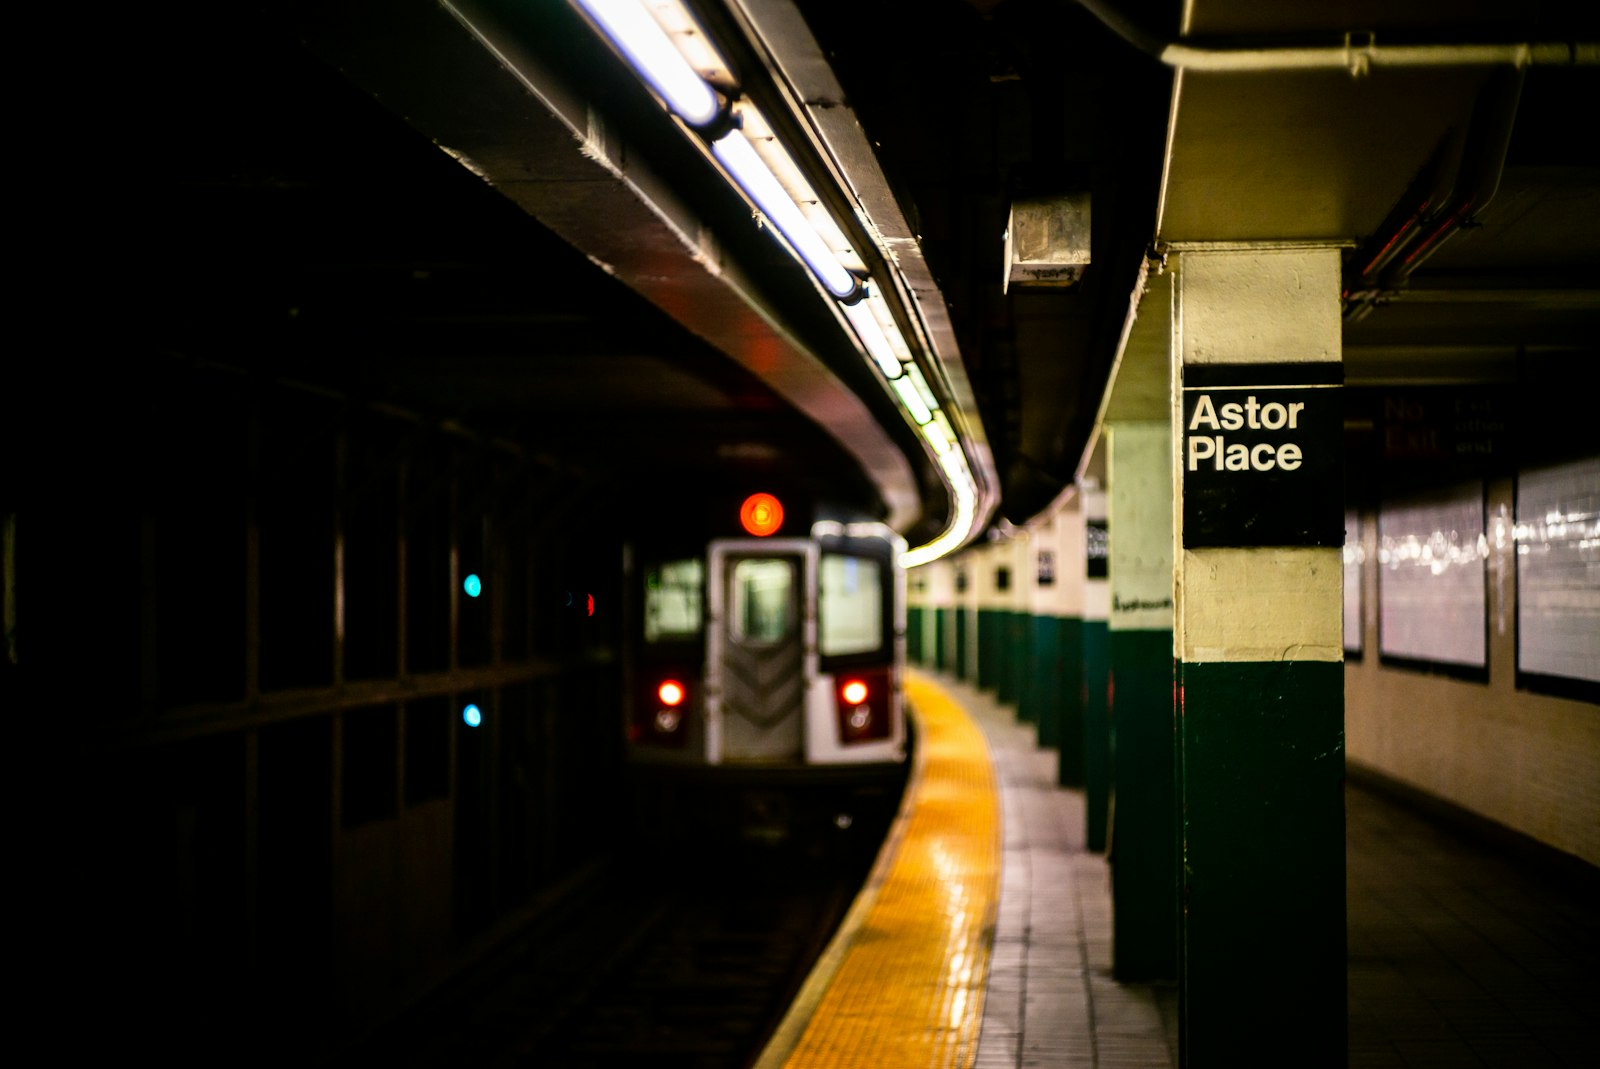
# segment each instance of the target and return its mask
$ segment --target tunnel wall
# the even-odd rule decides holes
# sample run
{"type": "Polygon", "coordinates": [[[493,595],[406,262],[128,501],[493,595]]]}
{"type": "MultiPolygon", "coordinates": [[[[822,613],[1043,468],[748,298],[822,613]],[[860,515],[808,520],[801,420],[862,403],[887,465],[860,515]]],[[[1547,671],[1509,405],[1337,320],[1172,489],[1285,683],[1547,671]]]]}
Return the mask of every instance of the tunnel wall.
{"type": "MultiPolygon", "coordinates": [[[[84,724],[94,735],[81,861],[103,984],[132,1034],[157,1036],[192,1055],[233,1040],[257,1049],[331,1050],[376,1025],[450,976],[552,889],[583,872],[609,844],[620,787],[620,670],[616,656],[621,550],[607,534],[574,529],[581,489],[547,464],[454,424],[243,371],[177,358],[153,359],[97,455],[96,602],[79,616],[76,658],[86,666],[84,724]]],[[[31,585],[18,594],[25,611],[41,600],[31,585]]],[[[23,513],[18,529],[31,537],[39,517],[23,513]]]]}
{"type": "MultiPolygon", "coordinates": [[[[1600,766],[1600,709],[1592,703],[1517,687],[1516,581],[1488,582],[1487,678],[1462,678],[1386,662],[1379,654],[1377,568],[1369,567],[1363,573],[1362,655],[1346,661],[1346,737],[1348,761],[1600,866],[1600,783],[1593,771],[1600,766]]],[[[1501,478],[1487,480],[1486,513],[1491,516],[1514,510],[1514,481],[1501,478]]],[[[1367,562],[1378,560],[1376,515],[1370,508],[1360,514],[1367,562]]]]}

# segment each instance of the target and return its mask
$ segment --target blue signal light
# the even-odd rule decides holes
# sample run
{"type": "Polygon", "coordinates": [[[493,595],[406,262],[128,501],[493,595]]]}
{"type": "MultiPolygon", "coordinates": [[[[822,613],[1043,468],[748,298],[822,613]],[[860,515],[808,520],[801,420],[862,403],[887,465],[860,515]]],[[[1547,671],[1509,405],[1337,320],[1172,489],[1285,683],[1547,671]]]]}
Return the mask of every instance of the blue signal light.
{"type": "Polygon", "coordinates": [[[465,592],[469,597],[476,598],[481,594],[482,588],[482,582],[477,574],[469,574],[465,579],[463,583],[463,588],[465,592]]]}
{"type": "Polygon", "coordinates": [[[468,727],[476,728],[480,726],[482,722],[482,714],[480,708],[475,704],[468,704],[463,708],[462,717],[464,722],[468,727]]]}

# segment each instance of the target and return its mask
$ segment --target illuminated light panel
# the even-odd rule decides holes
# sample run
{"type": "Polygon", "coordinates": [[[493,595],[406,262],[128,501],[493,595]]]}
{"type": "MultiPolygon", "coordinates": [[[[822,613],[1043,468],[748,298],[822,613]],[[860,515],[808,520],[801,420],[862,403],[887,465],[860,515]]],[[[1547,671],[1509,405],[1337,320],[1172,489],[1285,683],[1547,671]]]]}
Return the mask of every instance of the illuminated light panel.
{"type": "Polygon", "coordinates": [[[865,300],[843,307],[844,314],[857,334],[868,354],[888,379],[893,380],[901,375],[902,365],[882,327],[865,300]]]}
{"type": "Polygon", "coordinates": [[[911,568],[931,562],[960,547],[971,530],[976,514],[976,490],[961,450],[951,449],[939,458],[954,500],[954,518],[949,527],[937,538],[902,555],[901,562],[904,567],[911,568]]]}
{"type": "Polygon", "coordinates": [[[850,680],[841,688],[841,695],[846,703],[853,705],[859,705],[868,698],[868,687],[862,680],[850,680]]]}
{"type": "Polygon", "coordinates": [[[749,496],[742,504],[740,510],[740,523],[747,532],[758,537],[766,537],[775,533],[782,525],[784,512],[781,502],[773,495],[766,493],[757,493],[749,496]]]}
{"type": "Polygon", "coordinates": [[[692,126],[704,126],[718,117],[720,107],[717,95],[693,68],[649,11],[637,0],[574,0],[594,21],[640,76],[675,113],[692,126]]]}
{"type": "Polygon", "coordinates": [[[846,269],[864,275],[865,265],[832,215],[784,146],[762,112],[747,99],[735,99],[731,109],[739,129],[819,237],[846,269]]]}
{"type": "Polygon", "coordinates": [[[469,727],[476,728],[480,726],[483,719],[481,709],[475,704],[468,704],[463,708],[462,715],[463,722],[469,727]]]}
{"type": "Polygon", "coordinates": [[[663,704],[670,707],[677,706],[684,701],[686,694],[685,688],[678,681],[669,679],[662,682],[658,688],[658,697],[663,704]]]}
{"type": "MultiPolygon", "coordinates": [[[[842,308],[868,359],[884,373],[940,461],[956,506],[954,525],[936,540],[912,552],[911,559],[931,560],[960,546],[970,532],[976,509],[976,487],[955,433],[938,406],[937,399],[913,359],[890,308],[875,291],[863,292],[864,263],[759,110],[730,88],[730,112],[736,128],[708,145],[713,157],[829,293],[842,300],[855,300],[842,308]],[[909,370],[910,387],[897,381],[909,370]]],[[[723,103],[713,85],[735,86],[732,71],[680,0],[574,0],[672,111],[709,140],[708,128],[721,114],[723,103]]]]}
{"type": "Polygon", "coordinates": [[[910,362],[912,355],[901,334],[892,312],[876,286],[868,289],[862,302],[870,311],[889,344],[890,349],[901,363],[910,362]]]}
{"type": "Polygon", "coordinates": [[[733,179],[777,229],[826,289],[836,297],[843,298],[853,295],[858,287],[857,279],[826,244],[742,132],[735,129],[712,144],[711,151],[733,179]]]}
{"type": "Polygon", "coordinates": [[[482,591],[482,583],[479,577],[475,574],[469,574],[463,582],[463,590],[470,597],[475,598],[479,597],[482,591]]]}
{"type": "Polygon", "coordinates": [[[965,489],[970,495],[972,491],[971,478],[964,457],[959,451],[953,451],[940,457],[940,464],[952,483],[952,488],[958,491],[965,489]]]}
{"type": "Polygon", "coordinates": [[[735,82],[731,67],[713,46],[708,36],[683,4],[677,0],[642,0],[642,4],[661,27],[677,50],[700,76],[713,86],[731,85],[735,82]]]}
{"type": "Polygon", "coordinates": [[[905,369],[908,377],[930,411],[937,410],[939,403],[919,368],[914,364],[908,364],[905,369]]]}
{"type": "Polygon", "coordinates": [[[907,375],[891,380],[891,385],[914,421],[920,426],[927,424],[932,420],[932,413],[907,375]]]}

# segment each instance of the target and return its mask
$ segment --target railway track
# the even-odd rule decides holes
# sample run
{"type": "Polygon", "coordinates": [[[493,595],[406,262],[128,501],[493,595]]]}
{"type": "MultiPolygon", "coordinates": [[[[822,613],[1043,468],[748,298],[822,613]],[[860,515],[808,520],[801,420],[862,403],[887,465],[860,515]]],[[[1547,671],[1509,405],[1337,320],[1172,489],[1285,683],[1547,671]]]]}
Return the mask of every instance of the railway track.
{"type": "Polygon", "coordinates": [[[485,962],[369,1041],[344,1052],[337,1064],[512,1069],[603,1069],[644,1066],[665,1069],[739,1069],[753,1061],[859,890],[884,829],[857,826],[836,845],[723,841],[718,848],[615,860],[544,912],[485,962]]]}

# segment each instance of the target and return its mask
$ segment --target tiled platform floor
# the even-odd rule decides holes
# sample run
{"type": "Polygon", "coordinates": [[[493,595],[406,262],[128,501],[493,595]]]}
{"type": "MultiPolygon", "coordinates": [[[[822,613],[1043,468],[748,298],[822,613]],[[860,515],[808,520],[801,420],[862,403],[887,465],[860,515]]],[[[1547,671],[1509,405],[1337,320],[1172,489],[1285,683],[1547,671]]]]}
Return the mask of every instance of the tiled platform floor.
{"type": "Polygon", "coordinates": [[[1600,879],[1581,889],[1569,875],[1555,876],[1485,848],[1366,791],[1350,788],[1346,793],[1347,829],[1350,1066],[1365,1069],[1397,1067],[1600,1067],[1600,879]]]}
{"type": "MultiPolygon", "coordinates": [[[[1600,1066],[1600,894],[1527,868],[1362,789],[1347,791],[1349,970],[1349,1065],[1354,1069],[1478,1069],[1600,1066]]],[[[941,676],[938,681],[967,708],[987,734],[1003,795],[1005,830],[1002,894],[976,1069],[1176,1067],[1176,989],[1117,984],[1111,979],[1110,896],[1107,866],[1100,856],[1084,852],[1083,795],[1055,787],[1055,754],[1035,747],[1032,725],[1017,725],[1011,710],[970,687],[941,676]]]]}

